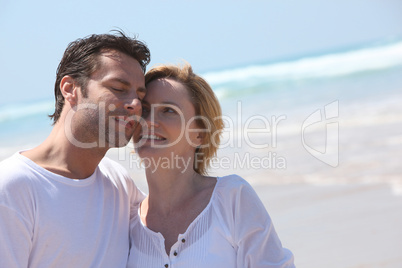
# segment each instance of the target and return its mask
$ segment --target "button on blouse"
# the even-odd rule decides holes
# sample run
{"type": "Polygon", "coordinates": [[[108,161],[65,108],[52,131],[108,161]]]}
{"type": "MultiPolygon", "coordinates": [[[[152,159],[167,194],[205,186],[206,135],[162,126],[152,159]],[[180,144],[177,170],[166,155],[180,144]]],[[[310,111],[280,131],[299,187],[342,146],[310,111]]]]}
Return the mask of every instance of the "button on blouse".
{"type": "Polygon", "coordinates": [[[232,175],[218,178],[210,202],[189,226],[184,234],[179,235],[178,240],[172,247],[169,255],[165,252],[164,239],[162,235],[151,230],[142,223],[138,214],[133,218],[130,227],[130,236],[131,248],[127,268],[158,268],[162,267],[179,268],[193,267],[198,268],[246,267],[261,268],[277,268],[294,267],[292,253],[283,247],[276,233],[269,215],[261,201],[248,182],[236,175],[232,175]]]}

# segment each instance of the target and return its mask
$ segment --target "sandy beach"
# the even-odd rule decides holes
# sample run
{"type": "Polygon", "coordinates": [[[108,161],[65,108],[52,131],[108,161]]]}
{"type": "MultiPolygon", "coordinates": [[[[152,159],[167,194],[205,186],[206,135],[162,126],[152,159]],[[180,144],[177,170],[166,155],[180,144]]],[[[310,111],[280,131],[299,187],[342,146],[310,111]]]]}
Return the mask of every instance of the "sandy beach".
{"type": "MultiPolygon", "coordinates": [[[[402,215],[402,195],[395,194],[391,184],[387,183],[325,183],[320,185],[308,183],[280,183],[280,177],[269,171],[260,171],[253,174],[241,175],[250,182],[263,202],[270,214],[284,247],[291,249],[295,256],[295,265],[300,268],[356,268],[399,267],[402,260],[401,250],[402,246],[402,215]],[[278,183],[273,183],[275,177],[278,183]]],[[[130,164],[130,160],[120,161],[128,170],[136,183],[143,191],[147,192],[146,182],[143,170],[139,170],[130,164]]],[[[118,159],[118,149],[109,152],[109,156],[118,159]]]]}
{"type": "Polygon", "coordinates": [[[320,267],[337,268],[342,267],[346,268],[359,267],[399,267],[402,260],[400,250],[402,246],[402,231],[400,227],[402,223],[400,212],[402,208],[402,197],[393,195],[390,187],[382,184],[362,184],[315,186],[303,184],[274,186],[270,185],[256,185],[257,191],[270,213],[283,244],[294,252],[296,267],[320,267]]]}

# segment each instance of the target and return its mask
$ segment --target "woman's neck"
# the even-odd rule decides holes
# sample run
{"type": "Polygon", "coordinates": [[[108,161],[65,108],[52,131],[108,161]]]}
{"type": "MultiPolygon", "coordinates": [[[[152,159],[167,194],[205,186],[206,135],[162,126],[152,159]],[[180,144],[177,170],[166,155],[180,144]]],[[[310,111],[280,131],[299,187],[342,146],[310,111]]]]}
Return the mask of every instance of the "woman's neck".
{"type": "Polygon", "coordinates": [[[154,169],[148,168],[146,171],[146,175],[149,189],[148,202],[148,208],[160,213],[169,214],[170,211],[177,210],[199,191],[203,188],[203,176],[197,173],[191,168],[186,170],[169,168],[170,169],[164,169],[160,168],[154,169]]]}
{"type": "Polygon", "coordinates": [[[177,242],[177,238],[179,234],[184,234],[190,225],[196,218],[207,206],[211,199],[214,188],[217,181],[216,178],[206,177],[195,172],[192,168],[183,171],[182,169],[156,169],[153,173],[151,168],[147,168],[146,172],[149,189],[149,196],[141,203],[140,216],[143,224],[155,232],[161,233],[165,239],[165,249],[168,255],[172,245],[177,242]]]}

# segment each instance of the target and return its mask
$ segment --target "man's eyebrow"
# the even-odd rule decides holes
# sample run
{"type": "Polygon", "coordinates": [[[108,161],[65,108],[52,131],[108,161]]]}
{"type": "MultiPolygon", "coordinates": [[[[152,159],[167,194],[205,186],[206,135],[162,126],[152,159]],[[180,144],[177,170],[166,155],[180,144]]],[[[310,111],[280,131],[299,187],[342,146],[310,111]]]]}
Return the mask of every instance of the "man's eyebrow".
{"type": "MultiPolygon", "coordinates": [[[[108,81],[114,82],[118,82],[123,84],[128,87],[132,84],[131,83],[123,79],[119,78],[113,78],[108,81]]],[[[139,87],[137,90],[138,92],[143,93],[145,94],[146,92],[147,91],[145,87],[139,87]]]]}
{"type": "Polygon", "coordinates": [[[127,81],[123,79],[119,78],[113,78],[108,81],[114,82],[118,82],[123,84],[127,86],[130,86],[131,85],[130,82],[127,81]]]}

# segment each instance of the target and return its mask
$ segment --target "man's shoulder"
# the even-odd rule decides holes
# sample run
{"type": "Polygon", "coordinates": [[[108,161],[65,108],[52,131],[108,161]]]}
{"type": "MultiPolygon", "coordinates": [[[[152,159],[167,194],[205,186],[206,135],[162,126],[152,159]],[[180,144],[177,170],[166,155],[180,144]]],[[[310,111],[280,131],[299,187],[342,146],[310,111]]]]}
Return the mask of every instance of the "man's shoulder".
{"type": "Polygon", "coordinates": [[[8,158],[1,161],[0,164],[0,195],[3,193],[15,192],[13,193],[21,192],[21,193],[30,188],[31,182],[32,177],[35,176],[35,171],[25,162],[23,158],[19,153],[15,153],[15,154],[8,158]]]}
{"type": "Polygon", "coordinates": [[[104,173],[110,173],[121,176],[128,176],[128,172],[127,171],[122,165],[115,161],[107,157],[104,157],[99,164],[99,166],[100,170],[104,173]]]}
{"type": "Polygon", "coordinates": [[[24,161],[22,156],[18,152],[11,156],[5,159],[0,162],[0,182],[7,178],[12,177],[20,177],[20,176],[25,174],[30,171],[30,168],[28,164],[24,161]]]}
{"type": "Polygon", "coordinates": [[[19,156],[19,152],[17,152],[12,155],[0,161],[0,168],[5,169],[8,165],[13,164],[21,164],[22,162],[20,160],[19,156]]]}
{"type": "Polygon", "coordinates": [[[113,184],[120,183],[118,184],[123,183],[123,185],[130,185],[131,188],[134,184],[134,183],[130,176],[128,172],[122,165],[115,161],[107,157],[104,157],[99,164],[99,169],[103,176],[115,183],[113,184]]]}

